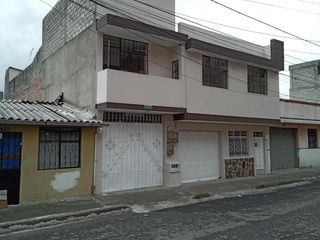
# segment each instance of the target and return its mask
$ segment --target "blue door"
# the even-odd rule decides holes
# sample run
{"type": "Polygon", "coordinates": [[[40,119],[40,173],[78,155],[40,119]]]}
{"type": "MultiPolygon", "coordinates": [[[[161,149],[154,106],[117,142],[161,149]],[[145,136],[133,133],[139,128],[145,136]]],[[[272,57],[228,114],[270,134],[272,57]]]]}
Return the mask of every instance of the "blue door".
{"type": "Polygon", "coordinates": [[[8,204],[12,205],[13,204],[19,204],[20,198],[20,178],[21,156],[21,138],[22,134],[20,133],[4,132],[6,133],[0,133],[0,190],[7,190],[7,194],[8,204]]]}

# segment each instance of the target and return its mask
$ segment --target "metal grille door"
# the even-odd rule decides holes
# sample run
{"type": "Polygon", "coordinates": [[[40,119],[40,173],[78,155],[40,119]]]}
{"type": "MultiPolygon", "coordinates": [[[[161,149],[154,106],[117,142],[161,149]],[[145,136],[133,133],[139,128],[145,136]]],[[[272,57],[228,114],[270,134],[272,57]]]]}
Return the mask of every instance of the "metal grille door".
{"type": "Polygon", "coordinates": [[[102,188],[103,192],[109,192],[148,187],[163,185],[163,128],[159,117],[154,117],[147,115],[134,116],[132,115],[125,115],[115,118],[114,122],[109,121],[109,124],[103,129],[103,173],[102,188]]]}

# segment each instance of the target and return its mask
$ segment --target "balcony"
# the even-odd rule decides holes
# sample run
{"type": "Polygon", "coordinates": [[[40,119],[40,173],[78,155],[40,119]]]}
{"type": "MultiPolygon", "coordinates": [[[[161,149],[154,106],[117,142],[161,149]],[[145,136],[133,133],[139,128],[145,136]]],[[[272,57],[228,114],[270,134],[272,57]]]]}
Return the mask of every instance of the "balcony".
{"type": "Polygon", "coordinates": [[[103,110],[117,108],[121,109],[144,110],[148,110],[166,112],[185,112],[186,107],[185,96],[185,82],[181,79],[179,80],[157,76],[140,74],[109,69],[105,69],[105,70],[98,72],[97,81],[97,97],[96,101],[98,109],[103,110]]]}

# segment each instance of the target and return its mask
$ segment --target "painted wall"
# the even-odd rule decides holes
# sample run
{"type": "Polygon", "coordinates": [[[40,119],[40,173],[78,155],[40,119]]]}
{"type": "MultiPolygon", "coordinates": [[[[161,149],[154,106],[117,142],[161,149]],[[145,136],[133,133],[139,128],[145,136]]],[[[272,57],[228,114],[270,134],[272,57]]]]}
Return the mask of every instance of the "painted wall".
{"type": "Polygon", "coordinates": [[[283,118],[283,122],[295,123],[310,124],[319,124],[320,122],[320,106],[314,104],[314,105],[306,103],[302,103],[290,102],[283,100],[285,101],[281,101],[280,105],[281,109],[281,117],[283,118]]]}
{"type": "Polygon", "coordinates": [[[197,27],[184,23],[179,23],[178,28],[179,32],[189,35],[189,38],[194,38],[203,41],[211,43],[224,47],[229,48],[243,52],[270,59],[271,56],[270,51],[270,46],[262,46],[234,37],[224,35],[214,32],[210,29],[206,29],[197,27]]]}
{"type": "Polygon", "coordinates": [[[300,125],[298,128],[298,152],[300,167],[304,168],[305,167],[320,167],[320,126],[318,125],[300,125]],[[309,148],[308,145],[308,132],[307,134],[308,129],[316,129],[318,133],[318,148],[309,148]]]}
{"type": "MultiPolygon", "coordinates": [[[[132,20],[136,20],[144,22],[148,24],[157,26],[173,30],[175,29],[175,19],[174,14],[169,14],[151,7],[149,7],[138,2],[127,0],[123,0],[111,1],[103,0],[102,3],[106,6],[113,9],[117,9],[116,11],[112,11],[100,6],[97,7],[97,12],[101,15],[105,15],[109,13],[123,17],[127,17],[128,14],[132,19],[132,20]],[[122,11],[121,15],[118,11],[122,11]]],[[[175,12],[175,0],[142,0],[140,1],[153,6],[157,8],[164,9],[170,12],[175,12]]]]}
{"type": "Polygon", "coordinates": [[[111,102],[133,104],[152,105],[157,106],[178,107],[185,108],[185,86],[183,81],[169,78],[165,78],[156,76],[132,73],[128,72],[106,69],[98,73],[97,90],[97,103],[111,102]]]}
{"type": "Polygon", "coordinates": [[[41,201],[56,199],[60,198],[81,196],[91,194],[91,189],[93,185],[93,168],[95,152],[95,128],[82,128],[81,137],[81,152],[80,156],[81,160],[81,167],[72,169],[44,170],[38,170],[39,133],[39,127],[31,126],[10,126],[10,132],[22,132],[22,147],[21,174],[20,197],[21,204],[22,203],[41,201]]]}
{"type": "Polygon", "coordinates": [[[228,89],[217,88],[213,87],[203,86],[202,81],[202,55],[194,53],[187,53],[187,58],[185,61],[185,65],[187,90],[186,94],[187,98],[187,106],[188,112],[195,113],[234,116],[275,119],[279,119],[280,115],[279,90],[279,81],[277,73],[268,71],[267,75],[268,79],[268,95],[248,93],[247,86],[247,65],[238,63],[232,61],[228,61],[228,89]]]}
{"type": "MultiPolygon", "coordinates": [[[[179,132],[184,131],[214,131],[219,133],[220,151],[220,174],[223,179],[224,177],[224,160],[228,159],[232,159],[229,154],[228,130],[239,130],[248,131],[249,141],[249,154],[246,158],[250,158],[254,157],[253,131],[262,131],[264,135],[264,157],[266,174],[271,173],[270,164],[270,151],[269,130],[268,126],[241,125],[231,124],[230,125],[214,123],[178,122],[175,123],[167,116],[165,121],[166,127],[165,129],[172,128],[177,129],[179,132]]],[[[181,173],[169,173],[169,169],[165,167],[164,178],[164,184],[167,186],[177,186],[181,184],[181,173]]],[[[179,147],[179,142],[175,147],[175,154],[169,157],[165,156],[165,166],[168,166],[169,163],[176,162],[180,162],[179,157],[176,153],[179,147]]]]}

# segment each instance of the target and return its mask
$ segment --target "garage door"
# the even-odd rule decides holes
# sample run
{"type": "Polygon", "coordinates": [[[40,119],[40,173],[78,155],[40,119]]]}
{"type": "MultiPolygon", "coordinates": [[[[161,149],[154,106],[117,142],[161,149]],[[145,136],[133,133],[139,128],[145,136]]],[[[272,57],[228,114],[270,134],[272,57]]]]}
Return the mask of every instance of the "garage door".
{"type": "Polygon", "coordinates": [[[271,158],[271,169],[292,168],[296,167],[296,148],[295,133],[295,129],[285,128],[271,128],[270,131],[271,158]]]}
{"type": "Polygon", "coordinates": [[[109,192],[148,187],[159,186],[163,184],[163,129],[160,115],[132,114],[124,114],[119,117],[112,119],[116,122],[109,122],[103,131],[104,151],[104,155],[102,188],[103,192],[109,192]]]}
{"type": "Polygon", "coordinates": [[[217,132],[192,132],[187,131],[185,132],[180,132],[179,135],[178,158],[181,163],[182,182],[192,182],[196,181],[216,179],[220,176],[219,153],[219,138],[217,132]]]}

